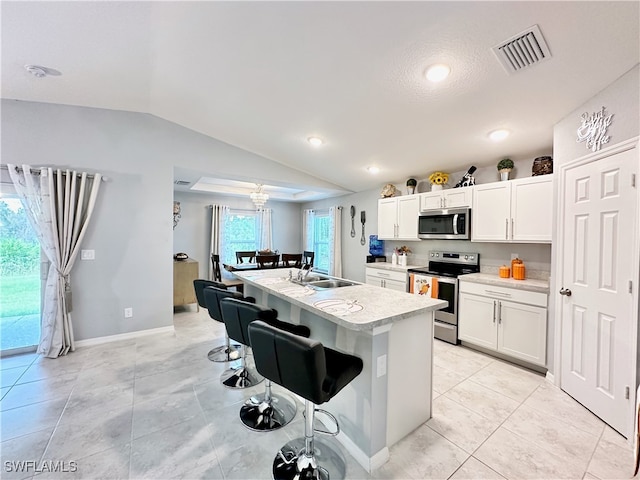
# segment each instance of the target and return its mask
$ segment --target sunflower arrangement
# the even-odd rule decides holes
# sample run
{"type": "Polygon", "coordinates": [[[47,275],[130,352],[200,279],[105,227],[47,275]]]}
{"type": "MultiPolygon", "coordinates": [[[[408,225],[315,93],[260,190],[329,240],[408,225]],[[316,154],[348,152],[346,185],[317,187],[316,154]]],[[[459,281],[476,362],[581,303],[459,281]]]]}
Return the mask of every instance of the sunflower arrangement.
{"type": "Polygon", "coordinates": [[[443,185],[447,183],[450,175],[444,172],[433,172],[429,177],[429,182],[433,185],[443,185]]]}

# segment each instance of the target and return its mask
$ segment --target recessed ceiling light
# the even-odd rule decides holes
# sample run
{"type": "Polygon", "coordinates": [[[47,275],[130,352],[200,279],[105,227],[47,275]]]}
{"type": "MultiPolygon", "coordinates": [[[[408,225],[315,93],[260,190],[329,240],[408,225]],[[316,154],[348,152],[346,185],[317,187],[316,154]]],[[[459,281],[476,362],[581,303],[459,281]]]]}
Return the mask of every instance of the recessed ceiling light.
{"type": "Polygon", "coordinates": [[[434,83],[441,82],[449,76],[451,70],[449,66],[444,64],[437,64],[431,66],[427,69],[425,73],[425,77],[430,81],[434,83]]]}
{"type": "Polygon", "coordinates": [[[510,132],[508,130],[504,129],[499,129],[493,131],[489,133],[489,137],[492,141],[496,142],[501,141],[505,139],[509,136],[510,132]]]}
{"type": "Polygon", "coordinates": [[[376,174],[379,173],[380,170],[379,167],[375,166],[369,166],[368,168],[367,166],[367,171],[372,174],[376,174]]]}
{"type": "Polygon", "coordinates": [[[307,138],[308,143],[315,147],[319,147],[320,146],[324,143],[322,139],[318,137],[312,136],[307,138]]]}

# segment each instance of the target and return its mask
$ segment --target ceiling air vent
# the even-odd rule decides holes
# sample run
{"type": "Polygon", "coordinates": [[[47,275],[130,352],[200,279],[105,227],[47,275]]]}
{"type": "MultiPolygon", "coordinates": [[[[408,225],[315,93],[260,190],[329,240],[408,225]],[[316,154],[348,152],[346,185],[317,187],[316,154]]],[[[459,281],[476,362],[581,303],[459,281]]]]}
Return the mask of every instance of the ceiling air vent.
{"type": "Polygon", "coordinates": [[[180,186],[184,186],[192,184],[190,183],[192,182],[181,180],[177,180],[173,182],[175,183],[173,184],[180,186]]]}
{"type": "Polygon", "coordinates": [[[512,37],[506,41],[492,48],[492,50],[508,74],[512,74],[516,72],[541,62],[551,57],[549,49],[538,26],[534,25],[523,32],[512,37]]]}

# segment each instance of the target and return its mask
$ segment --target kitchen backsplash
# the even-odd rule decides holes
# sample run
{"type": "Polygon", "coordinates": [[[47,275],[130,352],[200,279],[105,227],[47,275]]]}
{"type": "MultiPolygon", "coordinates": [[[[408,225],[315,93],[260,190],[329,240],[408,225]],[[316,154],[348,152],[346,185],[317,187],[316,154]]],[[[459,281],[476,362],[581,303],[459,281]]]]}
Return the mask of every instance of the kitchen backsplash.
{"type": "Polygon", "coordinates": [[[520,244],[476,242],[457,240],[426,240],[422,241],[385,241],[385,253],[388,262],[391,262],[391,256],[394,248],[398,248],[404,245],[411,249],[407,264],[412,265],[426,266],[429,260],[428,253],[432,250],[437,250],[468,253],[480,253],[480,267],[481,273],[493,274],[497,276],[499,267],[503,265],[511,266],[511,254],[517,254],[518,258],[522,259],[525,265],[527,278],[543,280],[548,280],[551,268],[551,244],[520,244]]]}

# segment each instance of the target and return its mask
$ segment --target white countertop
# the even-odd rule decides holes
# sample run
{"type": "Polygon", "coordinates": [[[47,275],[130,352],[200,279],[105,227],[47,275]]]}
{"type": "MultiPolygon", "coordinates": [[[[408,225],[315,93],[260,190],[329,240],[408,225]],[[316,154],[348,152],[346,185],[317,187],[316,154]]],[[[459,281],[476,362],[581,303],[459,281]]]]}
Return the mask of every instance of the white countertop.
{"type": "Polygon", "coordinates": [[[374,268],[384,270],[401,272],[406,273],[408,269],[413,268],[423,268],[425,265],[408,265],[404,266],[398,265],[394,265],[390,262],[375,262],[373,263],[367,263],[364,265],[368,268],[374,268]]]}
{"type": "Polygon", "coordinates": [[[549,280],[544,280],[534,279],[516,280],[512,278],[501,278],[497,275],[484,273],[474,273],[459,276],[459,281],[466,281],[476,283],[500,286],[504,287],[543,293],[548,294],[549,292],[549,280]]]}
{"type": "MultiPolygon", "coordinates": [[[[360,284],[344,287],[316,290],[290,282],[286,277],[289,271],[284,269],[249,271],[242,272],[238,271],[232,273],[247,284],[255,287],[339,325],[352,330],[368,330],[406,318],[444,308],[448,302],[423,297],[366,284],[360,284]]],[[[297,270],[293,268],[294,276],[297,270]]]]}

